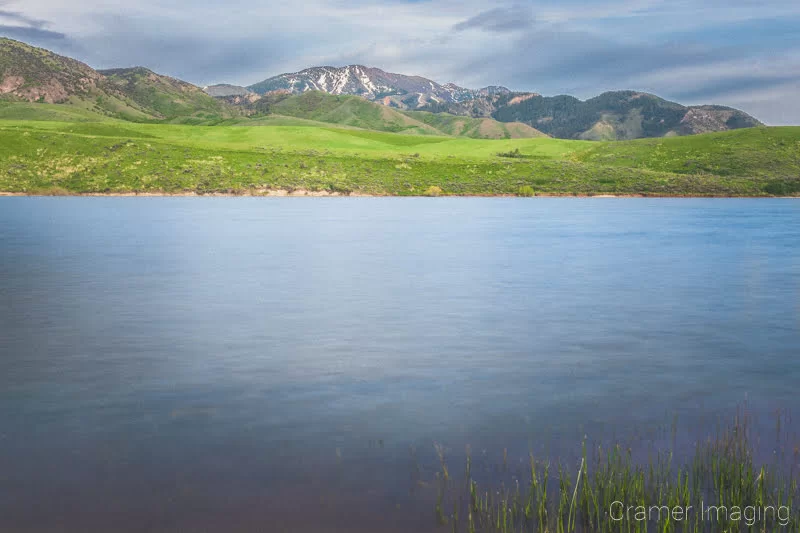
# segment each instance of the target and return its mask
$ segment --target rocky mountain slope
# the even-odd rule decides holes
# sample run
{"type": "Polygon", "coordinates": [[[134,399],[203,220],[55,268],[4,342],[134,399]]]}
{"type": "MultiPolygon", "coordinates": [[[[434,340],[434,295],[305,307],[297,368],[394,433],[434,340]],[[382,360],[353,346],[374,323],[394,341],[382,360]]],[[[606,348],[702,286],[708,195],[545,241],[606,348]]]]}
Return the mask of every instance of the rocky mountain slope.
{"type": "Polygon", "coordinates": [[[651,94],[632,91],[606,92],[585,102],[570,96],[544,97],[540,95],[528,95],[520,99],[513,94],[500,96],[492,105],[491,117],[501,121],[519,121],[530,125],[554,137],[570,139],[605,140],[615,140],[682,135],[728,130],[762,125],[758,120],[739,110],[720,106],[686,106],[668,101],[651,94]]]}
{"type": "Polygon", "coordinates": [[[262,94],[277,90],[286,90],[297,93],[314,90],[336,95],[346,94],[359,96],[394,107],[415,109],[429,103],[456,102],[475,97],[475,92],[453,84],[441,84],[419,76],[408,76],[400,74],[389,73],[377,68],[372,68],[359,65],[351,65],[339,68],[326,66],[310,68],[299,72],[282,74],[247,87],[251,91],[262,94]]]}
{"type": "Polygon", "coordinates": [[[103,92],[104,77],[88,66],[76,60],[51,53],[10,39],[2,38],[0,42],[0,94],[14,96],[25,100],[51,103],[64,102],[73,94],[97,95],[103,92]]]}
{"type": "Polygon", "coordinates": [[[64,104],[82,107],[101,114],[122,116],[138,119],[155,118],[110,84],[106,77],[85,64],[70,58],[3,37],[0,41],[0,98],[7,100],[64,104]]]}
{"type": "Polygon", "coordinates": [[[320,91],[338,95],[346,94],[359,96],[397,109],[418,110],[477,118],[492,118],[501,122],[523,123],[555,137],[571,139],[605,140],[684,135],[759,126],[761,122],[741,111],[721,106],[684,106],[646,93],[631,91],[609,92],[585,101],[566,95],[547,97],[531,92],[514,92],[502,86],[491,86],[476,90],[467,89],[453,84],[442,85],[426,78],[388,73],[383,70],[356,65],[343,67],[317,67],[273,77],[246,88],[261,95],[277,90],[299,93],[307,91],[320,91]]]}
{"type": "Polygon", "coordinates": [[[183,81],[157,74],[143,67],[98,71],[78,61],[10,39],[0,38],[0,98],[7,100],[63,104],[111,117],[137,121],[195,121],[234,116],[238,113],[236,109],[208,95],[201,89],[183,81]]]}

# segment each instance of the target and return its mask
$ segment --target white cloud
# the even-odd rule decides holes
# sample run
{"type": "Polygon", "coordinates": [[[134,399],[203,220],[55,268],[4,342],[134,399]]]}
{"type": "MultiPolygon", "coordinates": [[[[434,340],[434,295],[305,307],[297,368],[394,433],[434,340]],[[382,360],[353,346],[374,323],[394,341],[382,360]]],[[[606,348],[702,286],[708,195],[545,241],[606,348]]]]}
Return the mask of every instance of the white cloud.
{"type": "Polygon", "coordinates": [[[768,100],[758,100],[770,86],[791,86],[791,76],[800,73],[797,50],[769,43],[773,35],[758,35],[736,26],[753,20],[800,21],[800,2],[779,0],[769,2],[708,0],[540,0],[536,2],[516,0],[491,4],[475,0],[382,1],[368,0],[251,1],[183,0],[167,3],[156,1],[83,0],[77,4],[57,0],[0,1],[4,10],[49,24],[38,43],[102,68],[140,64],[201,84],[223,81],[249,85],[274,74],[320,64],[364,63],[390,70],[473,86],[504,84],[520,90],[535,90],[546,93],[574,92],[584,98],[608,89],[631,88],[713,102],[723,96],[725,105],[735,101],[747,110],[769,110],[765,120],[786,120],[800,123],[800,110],[775,112],[771,102],[791,97],[785,88],[768,100]],[[742,91],[735,88],[738,80],[747,82],[742,91]]]}

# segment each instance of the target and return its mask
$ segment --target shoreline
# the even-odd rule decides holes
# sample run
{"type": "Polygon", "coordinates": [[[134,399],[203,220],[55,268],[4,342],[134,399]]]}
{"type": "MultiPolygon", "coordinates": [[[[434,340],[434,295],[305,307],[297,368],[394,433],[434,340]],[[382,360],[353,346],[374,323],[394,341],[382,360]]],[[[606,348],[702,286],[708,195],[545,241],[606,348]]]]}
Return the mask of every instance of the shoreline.
{"type": "Polygon", "coordinates": [[[290,190],[284,189],[271,189],[269,190],[243,191],[238,193],[220,192],[198,193],[194,191],[172,192],[110,192],[106,193],[61,191],[55,192],[16,192],[0,191],[0,197],[254,197],[291,197],[295,198],[324,197],[343,197],[386,198],[390,197],[401,198],[405,197],[422,198],[446,197],[474,198],[715,198],[794,199],[800,199],[800,196],[703,195],[655,194],[645,194],[635,193],[615,194],[605,193],[591,194],[581,193],[577,194],[569,193],[539,193],[532,196],[522,196],[515,194],[448,194],[432,195],[418,194],[399,195],[395,194],[349,193],[322,191],[315,191],[303,189],[290,190]]]}

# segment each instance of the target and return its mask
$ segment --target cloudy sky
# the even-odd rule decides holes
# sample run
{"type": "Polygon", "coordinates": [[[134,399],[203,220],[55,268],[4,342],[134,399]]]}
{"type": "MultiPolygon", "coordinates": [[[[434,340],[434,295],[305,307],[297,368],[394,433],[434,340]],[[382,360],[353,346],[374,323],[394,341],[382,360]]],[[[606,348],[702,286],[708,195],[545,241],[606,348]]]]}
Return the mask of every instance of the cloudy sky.
{"type": "Polygon", "coordinates": [[[585,98],[613,89],[643,90],[687,104],[716,103],[739,107],[770,124],[800,124],[800,1],[794,0],[555,0],[481,2],[474,0],[225,0],[126,0],[0,0],[0,35],[15,38],[77,58],[96,68],[140,65],[201,85],[223,82],[248,85],[279,73],[295,71],[311,66],[359,63],[474,88],[494,84],[551,95],[566,93],[585,98]]]}

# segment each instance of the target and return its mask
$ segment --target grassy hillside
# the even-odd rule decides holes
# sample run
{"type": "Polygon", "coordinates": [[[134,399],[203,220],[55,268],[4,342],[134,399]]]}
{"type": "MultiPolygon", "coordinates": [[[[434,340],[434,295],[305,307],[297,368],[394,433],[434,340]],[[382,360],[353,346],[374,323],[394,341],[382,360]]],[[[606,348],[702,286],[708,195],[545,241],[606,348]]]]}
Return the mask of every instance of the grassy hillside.
{"type": "MultiPolygon", "coordinates": [[[[504,124],[489,118],[475,119],[468,117],[412,111],[400,111],[359,97],[346,95],[332,95],[318,91],[309,91],[295,95],[286,93],[268,94],[259,99],[232,97],[226,97],[227,101],[234,102],[250,115],[253,124],[265,117],[276,115],[349,127],[397,133],[432,135],[447,135],[461,137],[493,139],[516,138],[533,138],[545,135],[528,125],[518,123],[504,124]]],[[[239,120],[240,125],[248,122],[239,120]]]]}
{"type": "Polygon", "coordinates": [[[400,195],[477,194],[569,194],[718,195],[758,196],[800,194],[799,150],[800,128],[764,128],[693,137],[611,143],[560,140],[551,138],[483,140],[428,135],[402,135],[364,130],[301,126],[215,127],[120,122],[0,120],[0,191],[29,193],[192,192],[201,194],[214,192],[264,194],[276,189],[400,195]]]}
{"type": "Polygon", "coordinates": [[[510,123],[503,123],[487,118],[474,118],[443,113],[433,113],[421,111],[403,111],[404,114],[428,125],[447,135],[458,136],[480,139],[499,139],[544,137],[546,135],[532,127],[518,122],[510,123]]]}
{"type": "Polygon", "coordinates": [[[0,119],[17,120],[79,122],[96,122],[106,120],[103,115],[83,107],[41,103],[13,102],[0,100],[0,119]]]}
{"type": "Polygon", "coordinates": [[[157,118],[169,121],[178,121],[186,123],[223,119],[237,115],[233,108],[210,96],[201,89],[188,83],[170,77],[159,75],[143,67],[130,68],[99,71],[105,78],[107,84],[128,97],[157,118]]]}
{"type": "Polygon", "coordinates": [[[795,194],[800,191],[797,186],[800,175],[800,127],[775,127],[771,128],[755,128],[687,137],[663,139],[645,139],[634,141],[606,143],[596,143],[575,157],[582,162],[620,168],[634,168],[654,170],[684,175],[708,174],[723,177],[746,177],[757,178],[768,181],[768,192],[779,195],[795,194]]]}
{"type": "MultiPolygon", "coordinates": [[[[48,112],[54,120],[59,116],[73,120],[75,116],[71,109],[87,117],[86,112],[102,117],[122,119],[132,121],[168,121],[192,123],[225,119],[237,115],[237,110],[209,96],[199,88],[185,82],[156,74],[144,68],[121,69],[99,72],[78,61],[10,39],[0,38],[0,99],[5,102],[59,104],[60,109],[50,108],[48,112]]],[[[32,112],[30,107],[20,106],[17,111],[6,107],[5,112],[27,112],[35,119],[40,119],[47,114],[39,110],[32,112]]]]}
{"type": "Polygon", "coordinates": [[[380,131],[426,134],[442,134],[434,128],[392,109],[355,96],[341,95],[331,95],[316,91],[310,91],[297,95],[279,95],[275,102],[268,109],[272,113],[333,124],[380,131]]]}

